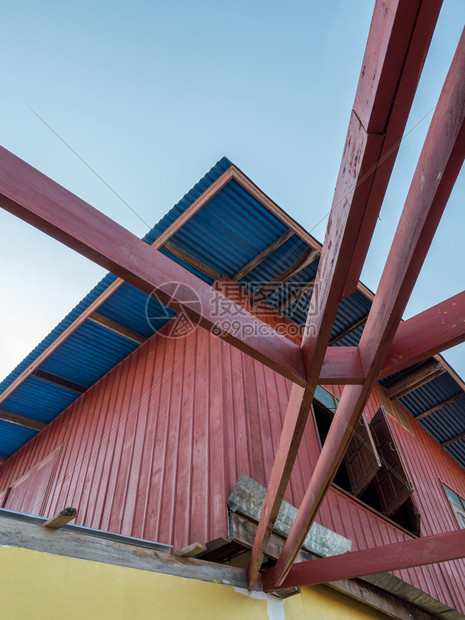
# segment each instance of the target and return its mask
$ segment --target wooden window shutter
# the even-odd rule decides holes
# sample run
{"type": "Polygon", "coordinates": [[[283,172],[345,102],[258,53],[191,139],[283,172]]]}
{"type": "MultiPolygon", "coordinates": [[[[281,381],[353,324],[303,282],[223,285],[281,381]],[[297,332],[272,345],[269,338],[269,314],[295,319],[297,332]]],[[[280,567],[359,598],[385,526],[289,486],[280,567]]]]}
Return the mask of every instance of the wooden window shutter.
{"type": "Polygon", "coordinates": [[[396,442],[391,430],[384,408],[380,407],[370,423],[376,447],[383,463],[383,467],[379,471],[374,479],[382,510],[387,516],[391,516],[403,505],[413,492],[413,487],[406,469],[403,462],[396,442]]]}
{"type": "Polygon", "coordinates": [[[382,466],[370,429],[364,414],[362,414],[346,453],[344,457],[344,460],[353,494],[359,498],[374,478],[382,466]]]}

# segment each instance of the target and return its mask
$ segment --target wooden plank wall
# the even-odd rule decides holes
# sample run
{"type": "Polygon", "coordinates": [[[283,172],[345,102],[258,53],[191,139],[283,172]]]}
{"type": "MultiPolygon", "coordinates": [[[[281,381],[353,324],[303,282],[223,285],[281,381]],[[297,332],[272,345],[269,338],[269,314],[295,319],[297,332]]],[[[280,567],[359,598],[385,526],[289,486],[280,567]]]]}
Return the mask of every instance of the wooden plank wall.
{"type": "MultiPolygon", "coordinates": [[[[265,486],[270,474],[290,391],[290,382],[199,327],[185,338],[167,339],[157,334],[124,360],[0,468],[0,492],[60,447],[43,514],[50,516],[67,506],[78,507],[78,524],[158,541],[181,548],[195,541],[203,542],[227,535],[227,499],[240,474],[245,473],[265,486]]],[[[402,448],[416,489],[416,498],[422,513],[422,534],[457,527],[439,483],[440,478],[465,497],[465,473],[418,424],[413,423],[414,437],[395,421],[391,424],[402,448]]],[[[318,515],[319,522],[354,541],[354,550],[408,538],[403,531],[333,488],[318,515]]],[[[465,579],[465,563],[459,560],[445,565],[398,571],[401,578],[446,604],[465,611],[465,597],[462,584],[465,579]]],[[[285,500],[299,506],[319,450],[312,418],[308,425],[285,500]]],[[[374,395],[366,412],[370,418],[380,405],[374,395]]],[[[38,513],[40,505],[21,508],[28,512],[38,513]]]]}
{"type": "MultiPolygon", "coordinates": [[[[169,339],[156,335],[111,371],[37,436],[8,460],[0,469],[0,491],[22,476],[57,448],[61,447],[48,498],[41,513],[50,516],[67,505],[79,508],[76,523],[158,541],[181,548],[196,540],[202,542],[227,535],[227,497],[242,471],[264,484],[272,466],[274,452],[288,398],[289,385],[287,381],[202,329],[198,329],[186,338],[169,339]]],[[[303,494],[303,483],[299,467],[286,499],[294,504],[303,494]]],[[[41,507],[22,505],[22,511],[39,514],[41,507]]],[[[308,458],[303,458],[304,469],[309,470],[308,458]]]]}

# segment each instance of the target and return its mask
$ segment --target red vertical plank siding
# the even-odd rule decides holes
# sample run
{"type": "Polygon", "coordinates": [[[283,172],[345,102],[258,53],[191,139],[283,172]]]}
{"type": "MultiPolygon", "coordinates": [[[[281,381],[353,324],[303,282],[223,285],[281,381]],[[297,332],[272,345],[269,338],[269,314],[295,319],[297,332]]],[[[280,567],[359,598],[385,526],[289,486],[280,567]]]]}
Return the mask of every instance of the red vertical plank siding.
{"type": "MultiPolygon", "coordinates": [[[[245,473],[263,485],[267,485],[290,393],[290,382],[200,328],[183,338],[169,339],[157,334],[125,359],[74,403],[42,432],[14,455],[0,469],[0,491],[9,486],[59,448],[45,505],[45,515],[51,515],[70,504],[78,508],[77,523],[167,543],[179,548],[195,541],[203,542],[228,535],[227,499],[240,474],[245,473]]],[[[415,496],[421,512],[422,535],[458,528],[441,485],[441,480],[465,497],[465,472],[429,435],[419,424],[411,420],[413,434],[408,433],[398,422],[390,419],[391,426],[401,449],[415,488],[415,496]]],[[[408,534],[333,487],[322,506],[317,521],[351,539],[354,550],[407,539],[408,534]]],[[[465,561],[459,561],[399,571],[398,576],[447,604],[465,611],[465,561]]],[[[289,503],[299,506],[320,449],[313,420],[310,416],[285,498],[289,503]]],[[[367,415],[370,420],[380,405],[375,392],[367,405],[367,415]]],[[[338,397],[342,387],[332,385],[329,389],[338,397]]],[[[22,511],[33,511],[33,506],[23,506],[22,511]]]]}

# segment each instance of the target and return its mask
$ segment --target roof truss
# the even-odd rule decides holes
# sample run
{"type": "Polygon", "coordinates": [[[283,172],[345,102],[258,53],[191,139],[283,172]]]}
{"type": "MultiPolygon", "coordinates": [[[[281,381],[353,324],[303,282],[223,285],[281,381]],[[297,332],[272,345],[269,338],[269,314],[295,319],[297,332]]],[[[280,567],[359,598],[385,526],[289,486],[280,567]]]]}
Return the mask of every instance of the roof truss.
{"type": "MultiPolygon", "coordinates": [[[[441,0],[384,0],[376,3],[323,249],[295,226],[291,218],[279,211],[282,222],[310,247],[302,261],[306,264],[321,250],[321,258],[313,287],[318,311],[309,314],[301,348],[283,337],[263,338],[263,324],[255,316],[233,308],[245,331],[261,335],[243,337],[223,330],[216,335],[294,381],[290,400],[249,567],[249,586],[255,584],[270,534],[290,476],[317,383],[347,383],[296,520],[276,566],[266,572],[267,589],[280,589],[296,571],[291,567],[338,468],[370,392],[379,377],[431,357],[431,353],[465,340],[465,330],[453,327],[453,308],[448,329],[437,325],[434,308],[400,325],[401,317],[464,158],[465,148],[464,110],[465,90],[465,40],[463,36],[450,70],[423,149],[394,241],[359,346],[327,348],[340,300],[355,291],[413,99],[417,83],[441,5],[441,0]],[[433,345],[420,336],[426,323],[434,332],[433,345]]],[[[0,149],[0,197],[3,207],[116,274],[119,278],[111,291],[127,281],[149,295],[156,289],[159,300],[208,329],[217,327],[211,304],[212,288],[194,275],[5,150],[0,149]],[[198,305],[192,304],[192,291],[198,300],[198,305]],[[166,282],[178,283],[166,288],[166,282]]],[[[173,223],[176,230],[231,179],[237,180],[273,212],[280,210],[238,170],[232,167],[206,190],[190,213],[185,212],[173,223]]],[[[243,269],[249,271],[289,237],[286,233],[243,269]]],[[[174,228],[159,237],[156,248],[168,243],[174,228]]],[[[89,309],[84,320],[91,318],[99,304],[89,309]]],[[[295,580],[308,583],[307,572],[295,580]]],[[[10,394],[19,383],[15,382],[2,398],[10,394]]],[[[38,360],[26,371],[31,375],[38,360]]],[[[361,560],[368,562],[369,550],[361,560]]]]}

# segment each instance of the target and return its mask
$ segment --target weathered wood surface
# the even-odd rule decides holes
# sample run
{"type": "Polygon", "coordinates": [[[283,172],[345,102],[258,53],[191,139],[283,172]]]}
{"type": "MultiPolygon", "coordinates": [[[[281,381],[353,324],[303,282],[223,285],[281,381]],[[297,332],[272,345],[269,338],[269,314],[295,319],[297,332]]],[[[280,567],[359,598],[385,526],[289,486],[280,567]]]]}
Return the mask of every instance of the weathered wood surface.
{"type": "Polygon", "coordinates": [[[245,569],[211,563],[191,558],[184,558],[168,553],[133,545],[76,533],[61,529],[54,530],[37,525],[0,517],[0,545],[22,547],[48,553],[101,562],[193,579],[227,584],[237,587],[247,588],[247,573],[245,569]]]}
{"type": "Polygon", "coordinates": [[[251,271],[254,269],[262,262],[295,234],[293,230],[288,230],[255,257],[235,274],[232,279],[234,281],[238,281],[240,280],[251,271]]]}
{"type": "Polygon", "coordinates": [[[34,430],[39,431],[43,430],[47,425],[46,423],[38,420],[36,420],[17,414],[1,409],[0,410],[0,420],[14,424],[20,426],[34,430]]]}
{"type": "Polygon", "coordinates": [[[138,344],[142,344],[147,338],[126,327],[117,322],[110,319],[97,312],[93,312],[89,317],[89,320],[93,322],[103,326],[111,331],[120,335],[138,344]]]}

